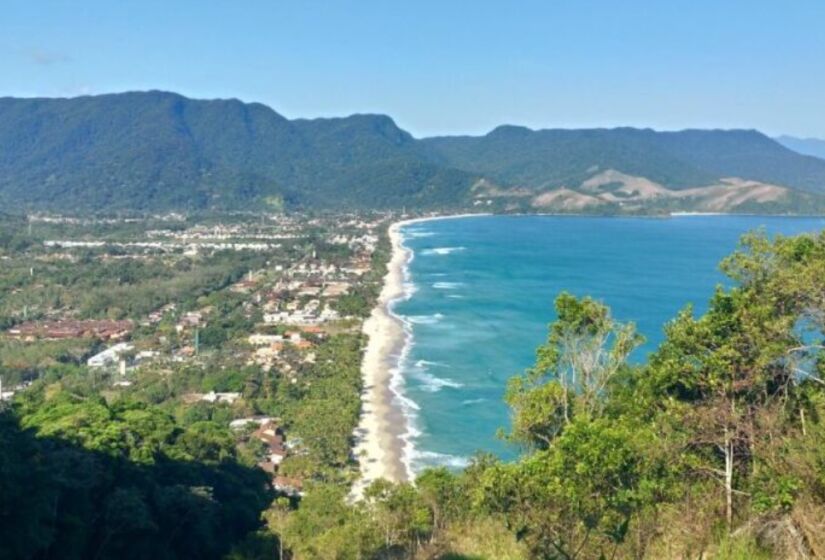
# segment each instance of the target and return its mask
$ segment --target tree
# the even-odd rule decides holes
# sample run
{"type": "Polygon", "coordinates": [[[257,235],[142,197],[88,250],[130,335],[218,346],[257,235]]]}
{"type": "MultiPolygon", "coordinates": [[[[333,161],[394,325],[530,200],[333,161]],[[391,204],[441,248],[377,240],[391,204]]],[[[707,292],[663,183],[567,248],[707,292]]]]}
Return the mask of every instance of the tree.
{"type": "MultiPolygon", "coordinates": [[[[809,363],[817,357],[809,352],[820,345],[811,343],[799,327],[817,320],[821,333],[825,283],[822,276],[825,253],[822,236],[816,241],[811,237],[779,238],[773,243],[761,234],[744,237],[742,249],[724,261],[722,268],[738,284],[729,290],[717,289],[706,315],[695,320],[689,308],[682,312],[666,329],[667,339],[651,358],[646,382],[651,392],[669,398],[659,400],[678,418],[687,433],[687,455],[690,469],[719,481],[724,491],[725,520],[729,529],[733,528],[737,498],[749,498],[749,481],[759,460],[755,455],[761,440],[778,436],[776,423],[768,422],[790,403],[800,380],[818,379],[815,373],[800,369],[798,360],[809,363]]],[[[804,422],[804,409],[800,409],[800,421],[804,422]]]]}
{"type": "Polygon", "coordinates": [[[627,357],[643,340],[632,323],[622,324],[615,321],[606,306],[590,298],[579,299],[567,293],[561,293],[555,301],[557,320],[550,325],[547,342],[538,348],[536,364],[523,375],[511,378],[504,399],[513,410],[511,440],[531,448],[546,449],[577,413],[593,418],[600,414],[608,384],[625,365],[627,357]]]}
{"type": "Polygon", "coordinates": [[[264,517],[269,528],[274,534],[278,536],[278,560],[284,560],[284,547],[283,536],[287,529],[289,520],[289,514],[291,510],[291,505],[289,499],[280,497],[275,500],[270,508],[265,512],[264,517]]]}
{"type": "Polygon", "coordinates": [[[422,540],[431,535],[433,528],[433,519],[431,510],[424,504],[422,498],[413,486],[408,483],[393,484],[384,480],[377,480],[365,489],[364,495],[370,506],[370,510],[376,523],[383,529],[385,545],[388,548],[399,545],[405,547],[410,547],[414,552],[421,544],[422,540]]]}
{"type": "Polygon", "coordinates": [[[484,471],[473,492],[475,504],[489,512],[502,515],[507,525],[518,539],[526,542],[532,557],[552,559],[610,558],[627,537],[632,520],[645,508],[657,503],[661,497],[657,481],[662,467],[661,461],[651,449],[656,449],[654,433],[638,425],[606,418],[592,419],[583,416],[572,420],[549,448],[539,450],[512,464],[498,464],[484,471]]]}

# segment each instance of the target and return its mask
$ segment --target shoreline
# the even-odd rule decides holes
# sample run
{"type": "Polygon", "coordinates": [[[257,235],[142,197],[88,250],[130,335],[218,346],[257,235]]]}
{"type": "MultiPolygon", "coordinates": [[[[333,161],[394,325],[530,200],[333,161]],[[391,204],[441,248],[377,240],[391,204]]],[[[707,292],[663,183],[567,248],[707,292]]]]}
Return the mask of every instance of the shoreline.
{"type": "MultiPolygon", "coordinates": [[[[408,267],[414,256],[413,251],[404,245],[405,240],[401,230],[408,225],[430,221],[499,215],[491,213],[468,213],[464,214],[424,216],[400,220],[389,225],[388,230],[392,251],[380,294],[369,318],[364,322],[362,330],[368,338],[361,364],[363,386],[359,424],[354,433],[353,457],[359,462],[360,475],[353,484],[350,496],[353,501],[362,498],[364,489],[375,480],[383,478],[392,482],[415,481],[411,463],[415,452],[414,441],[418,433],[412,423],[414,415],[410,415],[408,409],[415,409],[416,405],[404,396],[404,362],[413,344],[411,326],[404,318],[393,312],[393,307],[397,302],[411,297],[413,288],[410,284],[408,267]]],[[[688,214],[661,217],[687,217],[699,215],[726,216],[715,212],[714,214],[688,214]]],[[[513,214],[510,216],[552,216],[552,214],[513,214]]],[[[579,217],[568,214],[564,217],[579,217]]]]}
{"type": "Polygon", "coordinates": [[[377,303],[370,316],[364,323],[362,330],[368,339],[362,362],[363,391],[361,416],[355,435],[353,454],[359,463],[360,475],[352,489],[352,498],[361,499],[365,488],[374,481],[381,478],[394,482],[406,482],[414,479],[410,464],[412,427],[401,405],[403,401],[403,379],[401,367],[413,340],[402,319],[391,310],[395,303],[412,295],[407,285],[408,267],[414,253],[405,246],[401,228],[416,223],[428,221],[483,216],[491,214],[459,214],[445,216],[432,216],[407,219],[392,223],[388,229],[392,252],[377,303]]]}

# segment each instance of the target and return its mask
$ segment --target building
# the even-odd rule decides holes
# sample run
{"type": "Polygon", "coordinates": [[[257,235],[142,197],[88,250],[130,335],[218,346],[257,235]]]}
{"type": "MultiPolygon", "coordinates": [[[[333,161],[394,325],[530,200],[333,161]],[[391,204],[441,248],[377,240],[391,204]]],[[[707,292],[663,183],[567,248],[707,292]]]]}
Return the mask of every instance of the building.
{"type": "Polygon", "coordinates": [[[259,346],[270,345],[283,342],[284,338],[282,335],[254,334],[251,334],[247,339],[249,344],[253,346],[259,346]]]}
{"type": "Polygon", "coordinates": [[[210,392],[201,396],[200,400],[212,403],[226,403],[231,404],[235,402],[241,395],[237,392],[225,392],[217,393],[214,391],[210,391],[210,392]]]}
{"type": "Polygon", "coordinates": [[[264,459],[258,463],[258,466],[268,472],[275,472],[288,453],[285,444],[285,440],[283,434],[278,426],[274,423],[270,421],[262,423],[258,429],[252,434],[251,438],[261,441],[266,446],[266,454],[264,459]]]}
{"type": "Polygon", "coordinates": [[[244,428],[249,425],[254,424],[261,426],[272,422],[272,418],[268,416],[255,416],[249,417],[236,419],[230,422],[230,429],[236,430],[240,430],[244,428]]]}
{"type": "Polygon", "coordinates": [[[90,367],[101,368],[114,365],[126,360],[122,360],[122,355],[132,351],[134,348],[133,344],[122,342],[112,346],[88,359],[86,364],[90,367]]]}

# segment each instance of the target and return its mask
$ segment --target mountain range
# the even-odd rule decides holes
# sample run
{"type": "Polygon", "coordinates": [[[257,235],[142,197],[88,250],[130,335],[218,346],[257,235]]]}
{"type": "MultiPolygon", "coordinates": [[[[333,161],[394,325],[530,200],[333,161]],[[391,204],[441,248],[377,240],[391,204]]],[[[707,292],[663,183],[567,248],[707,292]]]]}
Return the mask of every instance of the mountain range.
{"type": "Polygon", "coordinates": [[[814,138],[801,138],[784,135],[775,138],[776,141],[786,147],[801,154],[813,156],[821,159],[825,159],[825,140],[814,138]]]}
{"type": "Polygon", "coordinates": [[[265,105],[234,100],[193,100],[174,93],[150,91],[67,98],[0,98],[0,208],[11,213],[35,210],[86,211],[296,208],[331,209],[386,208],[449,209],[480,207],[504,211],[641,212],[679,210],[794,212],[825,211],[825,160],[799,153],[755,130],[691,130],[668,132],[629,128],[573,130],[534,130],[510,125],[500,126],[484,136],[459,136],[416,139],[386,115],[354,115],[342,118],[289,120],[265,105]]]}

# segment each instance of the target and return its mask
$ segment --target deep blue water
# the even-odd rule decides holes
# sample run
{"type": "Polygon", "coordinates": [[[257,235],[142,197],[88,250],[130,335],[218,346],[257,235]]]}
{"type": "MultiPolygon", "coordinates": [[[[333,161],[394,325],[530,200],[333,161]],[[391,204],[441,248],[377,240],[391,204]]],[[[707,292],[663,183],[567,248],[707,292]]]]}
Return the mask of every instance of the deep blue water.
{"type": "Polygon", "coordinates": [[[443,464],[459,466],[477,450],[490,451],[506,457],[514,452],[494,436],[497,429],[508,425],[508,412],[501,398],[507,379],[533,364],[535,348],[545,340],[547,324],[554,319],[553,300],[560,291],[592,296],[610,305],[617,320],[634,321],[648,342],[632,357],[639,362],[662,341],[662,326],[688,303],[693,303],[698,314],[704,311],[715,286],[726,280],[718,270],[718,261],[735,249],[741,233],[764,226],[770,234],[816,231],[825,227],[825,218],[800,218],[716,216],[690,216],[665,219],[645,218],[523,217],[490,216],[416,223],[403,228],[405,243],[414,253],[408,274],[416,289],[409,300],[398,302],[394,309],[412,327],[413,343],[401,367],[404,396],[414,403],[410,408],[415,451],[410,458],[415,471],[426,465],[443,464]]]}

